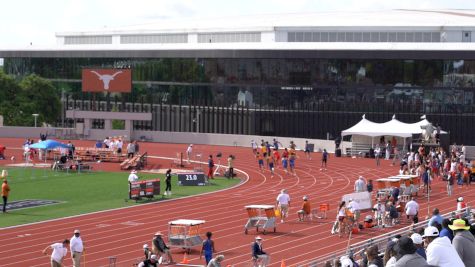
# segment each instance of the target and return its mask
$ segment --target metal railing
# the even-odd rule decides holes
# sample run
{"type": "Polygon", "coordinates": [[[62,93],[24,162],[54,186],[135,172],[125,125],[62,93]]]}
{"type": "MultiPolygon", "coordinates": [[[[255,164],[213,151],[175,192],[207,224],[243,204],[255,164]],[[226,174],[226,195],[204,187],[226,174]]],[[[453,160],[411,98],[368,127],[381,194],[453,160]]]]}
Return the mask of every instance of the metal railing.
{"type": "MultiPolygon", "coordinates": [[[[388,241],[395,237],[397,235],[406,235],[411,232],[415,232],[415,230],[427,227],[429,219],[417,223],[395,230],[364,241],[358,242],[349,246],[346,250],[338,250],[320,257],[311,260],[307,260],[304,264],[299,264],[299,266],[310,266],[315,267],[324,266],[326,262],[331,261],[332,263],[336,260],[343,256],[351,256],[355,261],[361,258],[365,249],[370,246],[377,245],[379,251],[384,251],[388,241]]],[[[459,211],[456,210],[440,215],[444,218],[454,218],[458,215],[461,215],[466,218],[470,218],[472,211],[470,206],[467,207],[459,211]]]]}

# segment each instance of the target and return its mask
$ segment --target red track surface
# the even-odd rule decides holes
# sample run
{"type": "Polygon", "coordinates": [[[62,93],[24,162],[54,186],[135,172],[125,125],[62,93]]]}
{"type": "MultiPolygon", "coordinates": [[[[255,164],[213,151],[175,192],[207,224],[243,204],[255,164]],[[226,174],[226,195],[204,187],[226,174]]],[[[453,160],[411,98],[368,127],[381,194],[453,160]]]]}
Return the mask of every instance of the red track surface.
{"type": "MultiPolygon", "coordinates": [[[[0,252],[1,266],[49,266],[49,258],[41,254],[42,249],[52,243],[71,237],[74,229],[79,228],[87,248],[86,255],[87,266],[108,266],[108,256],[117,256],[117,266],[130,266],[134,260],[142,256],[142,245],[146,243],[150,244],[154,233],[158,231],[167,232],[167,222],[177,219],[202,219],[206,221],[203,231],[212,231],[218,252],[225,255],[225,265],[250,266],[250,246],[256,234],[252,229],[248,235],[243,234],[247,216],[243,206],[253,204],[274,204],[276,195],[284,188],[288,189],[292,200],[290,216],[285,223],[277,225],[277,233],[270,233],[264,236],[264,249],[271,254],[272,266],[278,266],[284,258],[288,267],[303,264],[309,260],[346,247],[347,239],[329,235],[337,204],[343,194],[352,192],[354,181],[360,175],[370,179],[374,179],[396,174],[398,168],[389,166],[389,161],[382,161],[382,166],[377,168],[373,160],[365,159],[337,158],[330,157],[328,171],[319,171],[320,155],[315,153],[312,160],[307,160],[302,153],[296,163],[298,176],[288,176],[278,169],[275,177],[271,178],[269,172],[262,173],[257,170],[257,163],[248,148],[224,147],[195,145],[194,152],[201,152],[205,155],[222,152],[225,157],[231,153],[236,155],[235,167],[244,172],[239,174],[241,179],[246,180],[246,173],[250,179],[240,186],[225,191],[187,198],[161,202],[124,209],[107,211],[70,218],[0,230],[0,252]],[[332,211],[327,219],[309,222],[297,222],[296,211],[300,208],[302,195],[307,195],[314,207],[321,203],[330,203],[332,211]],[[134,222],[141,225],[131,226],[134,222]]],[[[457,197],[462,194],[470,205],[474,203],[473,189],[456,188],[453,197],[447,198],[442,181],[435,181],[431,197],[431,207],[437,207],[444,213],[455,209],[457,197]]],[[[155,156],[174,157],[176,152],[185,151],[186,145],[142,143],[141,150],[155,156]]],[[[353,238],[352,242],[358,242],[382,233],[375,229],[366,229],[353,238]]],[[[0,143],[10,147],[19,147],[22,141],[17,139],[0,139],[0,143]]],[[[189,256],[191,264],[203,264],[204,260],[200,260],[196,248],[189,256]]],[[[152,167],[169,168],[169,162],[162,160],[151,160],[152,167]]],[[[423,218],[427,211],[427,200],[420,196],[418,201],[421,205],[423,218]]],[[[174,260],[179,262],[183,259],[182,249],[173,249],[174,260]]],[[[118,164],[100,164],[104,170],[118,170],[118,164]]],[[[91,142],[75,141],[76,145],[91,145],[91,142]]],[[[72,266],[69,257],[65,262],[66,266],[72,266]]],[[[13,188],[13,193],[22,188],[13,188]]],[[[12,150],[7,150],[7,154],[11,155],[12,150]]],[[[0,164],[9,163],[3,160],[0,164]]],[[[20,151],[14,151],[18,156],[20,151]]]]}

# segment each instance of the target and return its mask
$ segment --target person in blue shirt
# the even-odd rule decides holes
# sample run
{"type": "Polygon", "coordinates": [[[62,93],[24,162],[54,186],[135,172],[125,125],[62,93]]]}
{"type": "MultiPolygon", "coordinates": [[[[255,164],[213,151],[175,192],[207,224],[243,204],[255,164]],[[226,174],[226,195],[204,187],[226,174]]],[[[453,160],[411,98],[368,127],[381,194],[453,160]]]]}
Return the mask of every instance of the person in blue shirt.
{"type": "Polygon", "coordinates": [[[449,219],[443,219],[442,224],[442,228],[439,234],[439,238],[440,237],[446,236],[447,237],[452,241],[454,237],[451,229],[449,229],[449,224],[450,226],[451,222],[449,219]]]}
{"type": "Polygon", "coordinates": [[[412,239],[414,244],[416,247],[417,248],[416,253],[423,257],[425,259],[426,259],[426,255],[424,247],[424,244],[422,236],[418,233],[413,233],[410,238],[412,239]]]}
{"type": "Polygon", "coordinates": [[[436,222],[441,225],[442,225],[443,220],[444,218],[438,213],[440,213],[438,208],[436,208],[433,210],[433,214],[428,223],[428,226],[434,226],[433,223],[436,222]]]}
{"type": "Polygon", "coordinates": [[[211,232],[207,232],[206,235],[207,239],[203,241],[202,246],[200,253],[200,259],[201,259],[203,254],[204,254],[206,262],[206,265],[208,265],[212,258],[213,252],[216,252],[213,239],[211,241],[212,234],[211,232]]]}
{"type": "Polygon", "coordinates": [[[95,147],[98,148],[102,148],[103,142],[101,140],[97,140],[99,141],[96,141],[95,147]]]}

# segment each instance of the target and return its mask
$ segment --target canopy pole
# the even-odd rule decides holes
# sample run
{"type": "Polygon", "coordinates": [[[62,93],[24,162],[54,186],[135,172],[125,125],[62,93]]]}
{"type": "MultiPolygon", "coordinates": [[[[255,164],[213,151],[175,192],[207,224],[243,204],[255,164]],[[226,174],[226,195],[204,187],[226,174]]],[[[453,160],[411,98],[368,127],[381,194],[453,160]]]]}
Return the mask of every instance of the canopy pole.
{"type": "Polygon", "coordinates": [[[374,137],[372,136],[371,140],[372,138],[372,142],[371,147],[374,148],[374,137]]]}

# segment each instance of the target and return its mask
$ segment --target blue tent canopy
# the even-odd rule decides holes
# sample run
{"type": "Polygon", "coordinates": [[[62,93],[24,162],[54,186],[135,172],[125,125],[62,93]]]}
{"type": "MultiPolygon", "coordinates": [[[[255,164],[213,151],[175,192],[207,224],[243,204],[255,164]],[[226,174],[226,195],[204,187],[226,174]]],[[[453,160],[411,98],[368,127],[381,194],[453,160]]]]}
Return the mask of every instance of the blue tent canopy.
{"type": "Polygon", "coordinates": [[[39,149],[43,149],[48,150],[58,148],[58,147],[63,148],[68,148],[70,147],[66,144],[64,144],[54,140],[46,140],[30,145],[30,148],[39,149]]]}

